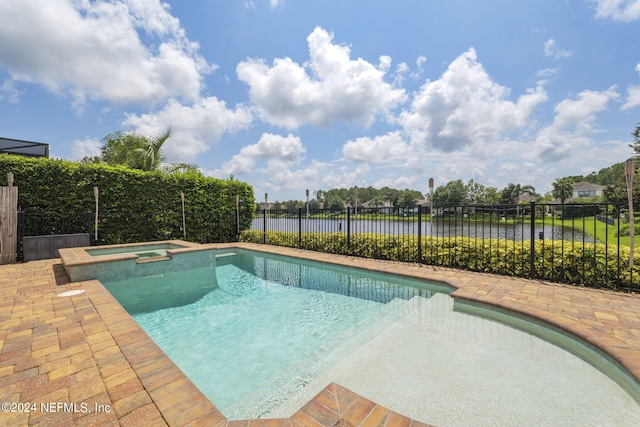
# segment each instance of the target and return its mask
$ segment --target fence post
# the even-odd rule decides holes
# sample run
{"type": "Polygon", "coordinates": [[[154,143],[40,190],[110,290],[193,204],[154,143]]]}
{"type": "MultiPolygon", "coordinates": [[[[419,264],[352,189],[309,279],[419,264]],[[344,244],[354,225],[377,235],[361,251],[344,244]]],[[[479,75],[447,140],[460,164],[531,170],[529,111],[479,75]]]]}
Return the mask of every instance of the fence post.
{"type": "MultiPolygon", "coordinates": [[[[84,214],[85,218],[85,226],[88,234],[91,236],[92,222],[92,213],[88,211],[87,210],[84,214]]],[[[94,245],[98,245],[97,240],[94,236],[94,245]]]]}
{"type": "Polygon", "coordinates": [[[418,214],[417,218],[418,224],[417,245],[418,243],[417,252],[418,262],[420,263],[422,262],[422,258],[421,237],[421,228],[422,220],[421,211],[421,207],[419,204],[417,208],[418,210],[418,214]]]}
{"type": "Polygon", "coordinates": [[[351,207],[348,207],[347,210],[347,248],[350,249],[350,227],[351,223],[350,218],[351,207]]]}
{"type": "Polygon", "coordinates": [[[20,209],[17,213],[18,222],[17,253],[17,261],[22,261],[24,256],[23,251],[23,239],[25,235],[25,214],[20,209]]]}
{"type": "Polygon", "coordinates": [[[535,221],[536,217],[535,210],[536,208],[534,200],[530,204],[531,208],[530,229],[530,257],[529,255],[530,270],[529,277],[534,279],[536,275],[535,268],[535,221]]]}
{"type": "Polygon", "coordinates": [[[18,226],[17,222],[18,202],[18,187],[13,186],[14,175],[10,171],[7,175],[7,187],[0,187],[0,264],[15,263],[17,254],[17,232],[18,226]]]}
{"type": "Polygon", "coordinates": [[[298,208],[298,247],[301,247],[302,233],[302,208],[298,208]]]}
{"type": "Polygon", "coordinates": [[[266,209],[267,208],[263,209],[263,244],[266,244],[266,209]]]}

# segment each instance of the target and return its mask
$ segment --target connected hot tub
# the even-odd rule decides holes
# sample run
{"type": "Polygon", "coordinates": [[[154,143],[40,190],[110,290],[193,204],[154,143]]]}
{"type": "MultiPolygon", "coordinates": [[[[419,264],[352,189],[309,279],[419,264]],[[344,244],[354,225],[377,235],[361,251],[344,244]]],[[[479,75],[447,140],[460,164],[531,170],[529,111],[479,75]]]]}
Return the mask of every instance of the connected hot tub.
{"type": "Polygon", "coordinates": [[[211,266],[215,266],[215,255],[213,250],[207,246],[179,240],[168,241],[115,245],[107,247],[85,247],[60,249],[59,253],[63,266],[72,282],[94,279],[102,281],[111,281],[164,274],[187,269],[211,266]]]}

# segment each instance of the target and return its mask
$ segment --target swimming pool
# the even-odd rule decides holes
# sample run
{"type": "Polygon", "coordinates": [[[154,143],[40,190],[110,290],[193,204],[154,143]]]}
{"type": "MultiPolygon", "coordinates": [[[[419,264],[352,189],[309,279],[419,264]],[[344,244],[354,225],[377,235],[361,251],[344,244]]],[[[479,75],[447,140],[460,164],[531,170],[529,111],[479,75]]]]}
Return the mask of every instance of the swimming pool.
{"type": "MultiPolygon", "coordinates": [[[[179,306],[150,311],[150,307],[128,308],[140,325],[228,418],[241,418],[289,416],[329,382],[334,381],[405,415],[439,425],[526,423],[597,424],[615,419],[617,425],[633,425],[640,420],[637,404],[611,380],[585,362],[546,342],[498,323],[454,311],[446,286],[406,280],[393,284],[388,276],[365,274],[361,271],[332,267],[242,251],[216,258],[217,267],[206,272],[200,271],[198,277],[209,278],[210,291],[195,285],[194,301],[179,306]],[[202,298],[196,292],[206,292],[202,298]]],[[[197,283],[195,277],[181,276],[180,283],[197,283]]],[[[159,277],[140,287],[150,287],[159,277]]],[[[125,288],[136,287],[131,281],[125,288]]],[[[105,283],[108,289],[117,285],[105,283]]]]}

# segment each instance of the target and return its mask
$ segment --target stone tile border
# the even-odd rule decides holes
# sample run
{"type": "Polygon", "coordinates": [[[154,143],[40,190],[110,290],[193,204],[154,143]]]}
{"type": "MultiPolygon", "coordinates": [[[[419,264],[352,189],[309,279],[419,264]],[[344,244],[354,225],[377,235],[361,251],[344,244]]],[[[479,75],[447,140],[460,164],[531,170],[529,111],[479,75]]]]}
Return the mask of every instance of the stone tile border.
{"type": "MultiPolygon", "coordinates": [[[[58,409],[55,404],[85,404],[89,408],[68,406],[61,411],[25,411],[0,413],[0,425],[76,425],[267,426],[348,426],[355,425],[420,426],[426,425],[397,414],[336,384],[330,384],[289,419],[229,421],[220,413],[141,329],[97,280],[70,283],[58,259],[0,266],[0,402],[45,404],[45,408],[58,409]],[[85,290],[81,294],[69,297],[57,297],[59,293],[69,290],[85,290]]],[[[255,244],[235,243],[222,245],[202,245],[211,248],[242,248],[442,282],[453,286],[453,298],[488,304],[529,316],[567,330],[606,352],[640,380],[640,296],[515,278],[420,265],[372,260],[255,244]]]]}

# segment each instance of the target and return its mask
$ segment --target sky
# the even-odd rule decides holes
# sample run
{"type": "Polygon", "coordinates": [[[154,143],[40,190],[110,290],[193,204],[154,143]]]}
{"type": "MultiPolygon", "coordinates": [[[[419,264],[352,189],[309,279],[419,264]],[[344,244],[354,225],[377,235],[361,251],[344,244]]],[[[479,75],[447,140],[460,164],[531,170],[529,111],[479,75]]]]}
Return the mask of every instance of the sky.
{"type": "Polygon", "coordinates": [[[528,184],[544,195],[556,178],[593,172],[631,157],[632,132],[640,121],[640,0],[360,0],[0,0],[0,137],[49,143],[51,157],[76,160],[99,153],[102,137],[117,131],[138,131],[153,137],[170,127],[172,135],[163,148],[167,161],[198,164],[205,175],[225,179],[231,176],[252,185],[258,202],[268,193],[270,201],[305,200],[305,192],[355,186],[409,188],[427,193],[429,177],[439,186],[457,178],[501,189],[510,183],[528,184]]]}

